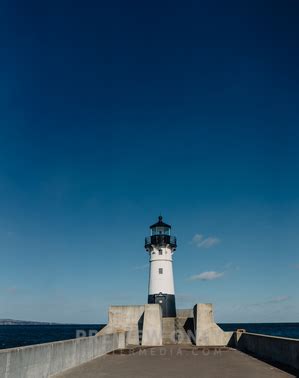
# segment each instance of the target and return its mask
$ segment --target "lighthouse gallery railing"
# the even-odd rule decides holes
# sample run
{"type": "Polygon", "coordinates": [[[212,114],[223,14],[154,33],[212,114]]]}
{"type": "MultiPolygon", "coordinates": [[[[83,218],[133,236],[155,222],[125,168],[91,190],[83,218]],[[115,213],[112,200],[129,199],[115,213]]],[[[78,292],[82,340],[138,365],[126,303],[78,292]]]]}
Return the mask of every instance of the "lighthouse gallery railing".
{"type": "Polygon", "coordinates": [[[146,237],[145,240],[145,246],[156,245],[172,245],[170,246],[176,247],[176,237],[168,235],[158,234],[159,235],[154,235],[146,237]]]}

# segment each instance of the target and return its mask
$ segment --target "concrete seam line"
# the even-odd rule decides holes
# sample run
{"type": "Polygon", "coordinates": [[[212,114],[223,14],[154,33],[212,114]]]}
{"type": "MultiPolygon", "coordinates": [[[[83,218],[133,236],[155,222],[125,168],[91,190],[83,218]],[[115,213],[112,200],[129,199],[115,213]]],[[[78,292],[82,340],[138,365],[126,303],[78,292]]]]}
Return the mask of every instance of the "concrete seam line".
{"type": "Polygon", "coordinates": [[[6,378],[8,378],[8,376],[10,368],[10,359],[11,355],[10,352],[7,356],[6,362],[5,377],[6,378]]]}

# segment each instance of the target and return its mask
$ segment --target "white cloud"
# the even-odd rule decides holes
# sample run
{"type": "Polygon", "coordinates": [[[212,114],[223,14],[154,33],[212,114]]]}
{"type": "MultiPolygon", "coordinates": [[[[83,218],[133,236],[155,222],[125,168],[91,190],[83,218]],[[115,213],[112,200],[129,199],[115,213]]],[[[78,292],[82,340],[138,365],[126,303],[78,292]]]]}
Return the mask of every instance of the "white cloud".
{"type": "Polygon", "coordinates": [[[287,301],[291,298],[288,296],[277,296],[279,297],[272,298],[272,299],[267,302],[269,303],[278,303],[287,301]]]}
{"type": "Polygon", "coordinates": [[[189,278],[190,280],[195,281],[195,280],[202,281],[207,281],[214,280],[220,278],[224,275],[224,272],[208,271],[207,272],[203,272],[197,275],[194,275],[189,278]]]}
{"type": "Polygon", "coordinates": [[[195,234],[192,240],[192,244],[196,246],[198,248],[209,248],[220,243],[220,239],[216,237],[209,237],[205,238],[204,235],[200,234],[195,234]]]}
{"type": "Polygon", "coordinates": [[[274,304],[288,301],[290,298],[290,296],[286,296],[286,295],[284,296],[278,296],[262,302],[256,303],[251,304],[251,306],[261,306],[270,305],[274,304]]]}

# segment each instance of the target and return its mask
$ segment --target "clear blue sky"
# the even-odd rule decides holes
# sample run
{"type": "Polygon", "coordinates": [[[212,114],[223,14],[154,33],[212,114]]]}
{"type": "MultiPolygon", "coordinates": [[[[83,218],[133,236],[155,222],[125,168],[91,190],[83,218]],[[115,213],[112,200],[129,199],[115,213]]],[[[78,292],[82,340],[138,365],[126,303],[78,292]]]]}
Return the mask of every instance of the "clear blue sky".
{"type": "Polygon", "coordinates": [[[0,318],[66,322],[105,322],[109,304],[139,304],[147,301],[148,258],[143,245],[149,226],[161,212],[166,222],[171,224],[179,242],[174,261],[175,282],[178,307],[186,308],[197,302],[214,302],[217,321],[299,321],[298,287],[299,283],[299,177],[298,127],[299,77],[299,7],[297,1],[183,1],[182,2],[98,1],[2,2],[0,8],[0,268],[0,318]]]}

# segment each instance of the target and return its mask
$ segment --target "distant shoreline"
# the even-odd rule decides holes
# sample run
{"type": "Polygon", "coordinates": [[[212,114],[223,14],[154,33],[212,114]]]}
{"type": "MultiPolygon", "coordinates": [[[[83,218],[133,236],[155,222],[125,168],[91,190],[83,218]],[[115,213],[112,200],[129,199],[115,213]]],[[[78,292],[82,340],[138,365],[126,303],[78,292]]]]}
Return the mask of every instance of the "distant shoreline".
{"type": "MultiPolygon", "coordinates": [[[[0,319],[0,326],[2,325],[6,326],[7,325],[46,325],[65,326],[77,326],[80,324],[76,323],[63,323],[51,322],[31,321],[18,320],[10,319],[0,319]]],[[[81,323],[81,325],[88,326],[93,326],[104,325],[107,323],[81,323]]]]}
{"type": "Polygon", "coordinates": [[[0,319],[0,325],[57,325],[62,323],[47,322],[31,321],[18,320],[10,319],[9,319],[0,319]]]}
{"type": "MultiPolygon", "coordinates": [[[[20,320],[8,319],[0,319],[0,326],[3,325],[79,325],[76,323],[60,323],[53,322],[31,321],[20,320]]],[[[223,322],[216,323],[221,326],[222,324],[225,328],[225,326],[234,324],[237,325],[239,324],[244,325],[255,325],[253,324],[260,325],[283,324],[288,325],[295,324],[299,324],[299,322],[254,322],[246,323],[242,322],[238,323],[230,322],[231,323],[223,322]]],[[[97,324],[89,323],[80,323],[83,325],[102,325],[105,323],[95,323],[97,324]]]]}

